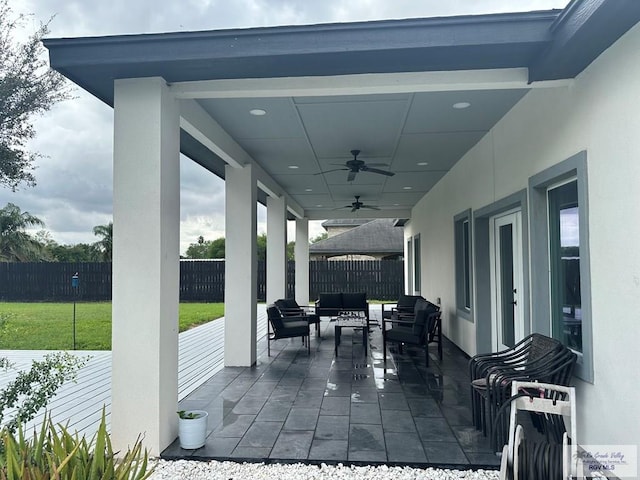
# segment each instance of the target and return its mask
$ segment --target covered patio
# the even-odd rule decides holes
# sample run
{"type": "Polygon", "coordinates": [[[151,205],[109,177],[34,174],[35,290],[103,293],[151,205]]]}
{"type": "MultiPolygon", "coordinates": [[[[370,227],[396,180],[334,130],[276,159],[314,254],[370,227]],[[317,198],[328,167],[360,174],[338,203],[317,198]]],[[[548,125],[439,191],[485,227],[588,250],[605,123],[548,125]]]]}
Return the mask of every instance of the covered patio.
{"type": "MultiPolygon", "coordinates": [[[[377,385],[377,380],[405,392],[414,384],[427,391],[423,404],[433,404],[429,380],[443,378],[445,392],[459,388],[462,364],[451,360],[429,372],[397,363],[390,378],[376,376],[379,349],[367,363],[334,362],[324,342],[307,358],[287,348],[267,363],[257,336],[256,288],[257,270],[256,247],[257,203],[267,207],[267,302],[286,297],[287,221],[295,221],[295,298],[300,305],[309,304],[308,221],[362,215],[341,209],[355,198],[378,209],[365,215],[393,219],[404,228],[405,281],[397,293],[420,294],[442,306],[443,334],[467,355],[494,350],[533,331],[562,338],[565,308],[582,325],[576,384],[583,402],[579,413],[586,443],[637,443],[634,436],[615,427],[639,416],[632,403],[637,390],[612,398],[607,417],[596,414],[602,399],[621,384],[630,390],[636,343],[634,336],[611,337],[611,321],[620,332],[638,332],[631,315],[637,303],[638,269],[623,255],[637,250],[638,224],[628,221],[637,210],[638,126],[637,93],[640,4],[634,0],[573,0],[564,10],[337,24],[45,40],[53,67],[114,109],[114,186],[112,435],[115,449],[126,447],[143,431],[152,454],[164,451],[177,437],[180,183],[179,166],[181,154],[226,181],[225,373],[206,388],[230,397],[211,407],[213,416],[223,423],[225,410],[248,416],[246,433],[221,442],[231,456],[239,447],[271,449],[253,452],[258,459],[303,454],[276,442],[269,447],[254,443],[250,434],[262,410],[247,399],[255,382],[271,398],[293,378],[296,399],[301,388],[315,383],[319,411],[314,429],[305,430],[308,460],[321,436],[324,399],[345,411],[355,381],[377,385]],[[562,255],[560,239],[550,247],[551,218],[569,213],[563,204],[574,211],[573,257],[579,260],[580,297],[569,301],[562,283],[548,273],[552,254],[562,255]],[[334,392],[332,375],[351,379],[334,392]]],[[[384,430],[386,394],[376,391],[382,427],[377,429],[378,444],[389,435],[413,433],[422,443],[424,458],[432,459],[414,416],[415,433],[384,430]]],[[[465,410],[454,402],[463,396],[445,396],[441,414],[465,410]]],[[[370,458],[349,443],[345,458],[370,458]]],[[[375,450],[390,463],[398,452],[375,450]]],[[[280,433],[289,432],[283,418],[280,433]]]]}
{"type": "MultiPolygon", "coordinates": [[[[164,459],[206,459],[242,461],[413,465],[465,468],[498,468],[500,459],[491,452],[488,439],[474,429],[471,419],[467,367],[468,357],[449,341],[444,342],[443,362],[439,361],[435,346],[431,348],[429,368],[425,367],[423,350],[406,347],[403,355],[397,355],[396,347],[391,347],[386,369],[382,360],[381,328],[371,328],[369,354],[364,353],[360,334],[343,333],[338,355],[334,355],[334,323],[327,318],[322,321],[322,338],[311,335],[311,356],[298,338],[278,340],[272,344],[272,357],[267,357],[265,337],[258,342],[258,360],[252,367],[226,367],[180,402],[180,409],[200,409],[209,412],[207,445],[197,450],[182,450],[177,440],[161,453],[164,459]]],[[[372,308],[374,318],[380,318],[380,307],[372,308]]]]}

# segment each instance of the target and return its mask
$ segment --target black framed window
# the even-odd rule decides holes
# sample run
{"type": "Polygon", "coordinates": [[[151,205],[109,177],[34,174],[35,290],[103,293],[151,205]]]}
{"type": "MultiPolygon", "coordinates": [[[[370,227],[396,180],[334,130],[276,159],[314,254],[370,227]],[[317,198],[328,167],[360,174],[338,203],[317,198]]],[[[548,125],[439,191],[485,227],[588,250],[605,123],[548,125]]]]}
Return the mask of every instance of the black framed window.
{"type": "Polygon", "coordinates": [[[471,210],[468,210],[454,217],[455,266],[456,296],[456,305],[458,310],[464,312],[470,312],[472,307],[472,267],[471,244],[472,240],[471,219],[471,210]]]}
{"type": "Polygon", "coordinates": [[[421,249],[420,240],[420,234],[414,236],[413,242],[414,250],[414,293],[420,293],[421,283],[421,256],[420,247],[421,249]]]}
{"type": "Polygon", "coordinates": [[[571,348],[582,353],[582,312],[580,266],[580,249],[579,208],[577,185],[577,180],[548,189],[549,223],[550,285],[551,311],[551,326],[552,336],[571,348]]]}

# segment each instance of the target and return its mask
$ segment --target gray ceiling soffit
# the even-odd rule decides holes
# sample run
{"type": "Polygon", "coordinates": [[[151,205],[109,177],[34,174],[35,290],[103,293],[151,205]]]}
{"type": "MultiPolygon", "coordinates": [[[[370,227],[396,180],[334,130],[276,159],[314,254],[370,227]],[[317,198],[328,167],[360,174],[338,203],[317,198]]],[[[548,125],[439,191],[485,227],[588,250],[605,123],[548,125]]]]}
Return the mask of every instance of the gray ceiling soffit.
{"type": "Polygon", "coordinates": [[[575,77],[581,72],[597,57],[640,20],[640,0],[573,0],[565,9],[552,26],[553,41],[530,66],[529,81],[562,79],[575,77]]]}
{"type": "Polygon", "coordinates": [[[45,39],[44,44],[49,50],[51,66],[111,106],[113,95],[113,79],[160,76],[169,82],[238,78],[255,78],[475,69],[524,67],[551,41],[549,28],[560,14],[560,10],[538,12],[452,17],[247,29],[80,38],[45,39]]]}

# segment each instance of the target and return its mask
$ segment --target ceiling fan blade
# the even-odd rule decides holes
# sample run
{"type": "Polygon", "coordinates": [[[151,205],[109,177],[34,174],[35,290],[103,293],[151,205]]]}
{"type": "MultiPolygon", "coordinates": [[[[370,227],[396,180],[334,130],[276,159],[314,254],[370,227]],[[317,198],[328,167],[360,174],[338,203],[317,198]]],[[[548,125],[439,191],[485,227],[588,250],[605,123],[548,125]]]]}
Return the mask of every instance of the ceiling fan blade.
{"type": "Polygon", "coordinates": [[[351,209],[351,212],[354,212],[358,210],[359,208],[355,206],[354,205],[351,209]]]}
{"type": "Polygon", "coordinates": [[[368,166],[364,166],[360,169],[363,171],[390,176],[394,176],[395,174],[396,173],[392,172],[375,168],[369,168],[368,166]]]}
{"type": "Polygon", "coordinates": [[[364,166],[369,167],[389,167],[389,164],[381,163],[368,163],[364,166]]]}
{"type": "Polygon", "coordinates": [[[334,169],[326,171],[322,171],[314,174],[315,175],[319,175],[328,173],[338,171],[345,171],[350,170],[347,168],[336,168],[338,169],[334,169]]]}
{"type": "Polygon", "coordinates": [[[350,170],[347,177],[347,181],[350,182],[354,180],[357,172],[350,170]]]}
{"type": "Polygon", "coordinates": [[[378,207],[367,205],[361,205],[360,208],[370,209],[375,210],[380,210],[380,208],[378,207]]]}

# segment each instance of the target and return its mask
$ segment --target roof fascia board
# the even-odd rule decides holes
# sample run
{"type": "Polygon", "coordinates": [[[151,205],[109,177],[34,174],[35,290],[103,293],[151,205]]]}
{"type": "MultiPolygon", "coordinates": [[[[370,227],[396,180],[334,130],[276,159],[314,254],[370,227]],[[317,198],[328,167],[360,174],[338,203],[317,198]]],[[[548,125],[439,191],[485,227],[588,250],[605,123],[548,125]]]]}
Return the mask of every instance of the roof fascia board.
{"type": "Polygon", "coordinates": [[[552,41],[548,46],[530,66],[530,81],[551,80],[561,78],[573,78],[585,69],[589,64],[640,20],[640,0],[573,0],[551,26],[552,41]]]}
{"type": "Polygon", "coordinates": [[[131,63],[176,60],[186,60],[321,53],[344,51],[347,44],[350,51],[392,50],[401,47],[447,47],[465,45],[490,45],[508,43],[538,43],[546,40],[548,27],[560,14],[560,10],[532,12],[357,22],[294,26],[146,34],[72,38],[50,38],[42,40],[49,51],[55,51],[60,64],[73,65],[94,65],[106,63],[131,63]]]}

